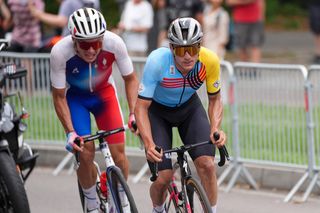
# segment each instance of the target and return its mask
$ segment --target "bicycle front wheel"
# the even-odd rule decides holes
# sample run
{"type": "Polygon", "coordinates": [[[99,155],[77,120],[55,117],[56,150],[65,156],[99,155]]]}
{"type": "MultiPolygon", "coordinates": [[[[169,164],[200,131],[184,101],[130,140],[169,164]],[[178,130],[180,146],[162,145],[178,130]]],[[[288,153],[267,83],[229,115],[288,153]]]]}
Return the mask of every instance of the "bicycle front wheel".
{"type": "Polygon", "coordinates": [[[191,177],[186,180],[186,187],[187,195],[192,213],[202,212],[207,213],[212,213],[211,206],[204,190],[197,180],[191,177]]]}
{"type": "Polygon", "coordinates": [[[134,199],[127,183],[119,168],[117,167],[112,167],[107,170],[107,178],[109,189],[112,195],[113,206],[114,206],[118,209],[117,211],[121,213],[128,213],[126,212],[136,213],[138,212],[134,199]]]}

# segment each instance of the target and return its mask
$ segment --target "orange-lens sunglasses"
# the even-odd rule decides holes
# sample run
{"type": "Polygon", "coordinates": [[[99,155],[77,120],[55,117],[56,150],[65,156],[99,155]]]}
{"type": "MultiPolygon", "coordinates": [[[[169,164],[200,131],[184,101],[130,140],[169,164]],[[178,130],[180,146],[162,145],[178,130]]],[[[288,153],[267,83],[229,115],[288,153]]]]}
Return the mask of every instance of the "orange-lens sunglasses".
{"type": "Polygon", "coordinates": [[[184,56],[187,51],[190,56],[194,56],[199,53],[200,49],[200,46],[198,45],[194,45],[192,46],[179,46],[173,47],[174,56],[175,55],[181,57],[183,57],[184,56]]]}

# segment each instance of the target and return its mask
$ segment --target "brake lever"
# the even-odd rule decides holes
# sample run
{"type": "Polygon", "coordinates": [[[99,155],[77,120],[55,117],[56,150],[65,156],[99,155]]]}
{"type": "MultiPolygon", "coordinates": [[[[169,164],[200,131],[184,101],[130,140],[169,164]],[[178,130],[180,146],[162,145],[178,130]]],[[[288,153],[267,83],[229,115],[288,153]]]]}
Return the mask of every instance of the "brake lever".
{"type": "MultiPolygon", "coordinates": [[[[221,167],[225,165],[226,160],[226,158],[228,162],[230,159],[227,149],[225,145],[222,146],[218,148],[220,156],[220,161],[218,162],[218,166],[221,167]]],[[[214,135],[214,139],[215,141],[219,140],[220,136],[221,135],[217,132],[215,132],[214,135]]]]}

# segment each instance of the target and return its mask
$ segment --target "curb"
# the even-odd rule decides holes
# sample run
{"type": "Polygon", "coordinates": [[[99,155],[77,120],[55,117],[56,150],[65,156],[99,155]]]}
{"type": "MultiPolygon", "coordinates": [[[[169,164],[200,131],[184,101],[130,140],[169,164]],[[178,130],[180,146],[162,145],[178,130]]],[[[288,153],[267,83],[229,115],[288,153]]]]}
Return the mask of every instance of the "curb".
{"type": "MultiPolygon", "coordinates": [[[[259,189],[280,190],[285,190],[289,192],[296,184],[302,176],[306,171],[306,169],[289,168],[279,167],[273,167],[264,165],[254,164],[243,164],[248,171],[252,176],[257,183],[259,189]]],[[[36,166],[47,167],[55,169],[63,159],[68,154],[65,150],[63,146],[57,145],[52,146],[48,145],[32,145],[33,150],[39,153],[36,166]]],[[[139,172],[146,162],[144,152],[138,149],[131,148],[127,148],[126,153],[128,157],[129,163],[130,173],[134,176],[139,172]]],[[[247,188],[251,188],[241,172],[234,187],[247,188]]],[[[221,168],[216,165],[218,178],[222,173],[226,169],[230,166],[230,163],[226,163],[228,164],[221,168]]],[[[97,153],[96,158],[96,162],[103,167],[103,158],[101,153],[97,153]]],[[[235,169],[231,171],[222,184],[227,184],[234,174],[235,169]]],[[[73,162],[71,159],[62,169],[68,169],[73,166],[73,162]]],[[[300,191],[306,190],[307,184],[306,182],[301,188],[300,191]]],[[[148,178],[150,175],[149,171],[143,175],[148,178]]],[[[193,170],[193,174],[195,174],[195,168],[190,168],[193,170]]]]}

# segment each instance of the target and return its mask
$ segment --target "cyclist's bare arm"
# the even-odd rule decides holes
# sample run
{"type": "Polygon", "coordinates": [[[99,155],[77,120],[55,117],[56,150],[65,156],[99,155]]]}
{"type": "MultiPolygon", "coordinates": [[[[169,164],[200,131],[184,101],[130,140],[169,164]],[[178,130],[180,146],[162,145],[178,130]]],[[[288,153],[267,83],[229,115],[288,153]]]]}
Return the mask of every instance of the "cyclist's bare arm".
{"type": "Polygon", "coordinates": [[[220,147],[225,144],[225,141],[226,137],[224,132],[220,130],[223,114],[223,105],[221,97],[221,93],[220,92],[214,95],[209,95],[209,101],[208,112],[210,124],[210,130],[211,134],[210,135],[211,141],[212,141],[219,147],[220,147]],[[215,132],[219,132],[220,136],[219,140],[215,141],[213,135],[215,132]]]}
{"type": "Polygon", "coordinates": [[[126,76],[123,76],[124,82],[125,80],[125,85],[126,95],[128,103],[129,108],[129,112],[132,113],[134,112],[134,108],[136,104],[138,93],[139,82],[137,77],[136,72],[132,72],[132,73],[126,76]]]}
{"type": "Polygon", "coordinates": [[[66,89],[59,89],[52,87],[52,91],[53,101],[56,113],[60,121],[64,128],[66,133],[68,133],[74,131],[73,125],[72,124],[70,112],[67,103],[65,93],[66,95],[66,89]]]}
{"type": "Polygon", "coordinates": [[[150,121],[148,115],[148,110],[151,104],[151,100],[145,100],[138,98],[137,103],[135,109],[135,114],[138,128],[140,135],[141,138],[144,143],[146,154],[147,159],[152,162],[161,162],[162,158],[162,152],[160,153],[155,149],[155,145],[152,136],[150,121]]]}
{"type": "Polygon", "coordinates": [[[47,13],[44,11],[40,10],[36,8],[32,1],[29,0],[28,2],[28,6],[31,13],[34,17],[47,24],[56,27],[61,27],[61,28],[67,25],[68,23],[68,17],[67,17],[60,15],[53,14],[47,13]]]}

